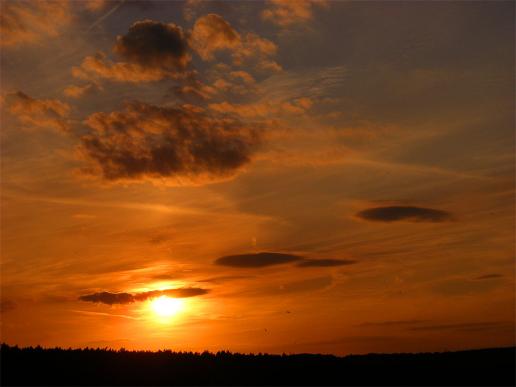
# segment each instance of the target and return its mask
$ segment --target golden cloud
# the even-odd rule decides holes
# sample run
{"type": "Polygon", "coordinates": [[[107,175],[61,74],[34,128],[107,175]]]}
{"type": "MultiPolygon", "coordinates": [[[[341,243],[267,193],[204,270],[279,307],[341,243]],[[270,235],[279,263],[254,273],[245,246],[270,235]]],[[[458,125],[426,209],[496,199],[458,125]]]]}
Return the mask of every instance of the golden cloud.
{"type": "Polygon", "coordinates": [[[282,27],[287,27],[296,24],[304,23],[310,21],[313,17],[313,9],[315,6],[322,7],[327,7],[329,3],[325,0],[298,0],[294,1],[288,0],[269,0],[267,8],[262,13],[262,18],[282,27]]]}
{"type": "Polygon", "coordinates": [[[70,106],[67,104],[55,99],[35,99],[20,91],[6,95],[5,104],[8,111],[13,115],[22,123],[30,127],[43,128],[49,128],[61,131],[68,131],[69,127],[69,123],[67,117],[70,111],[70,106]]]}

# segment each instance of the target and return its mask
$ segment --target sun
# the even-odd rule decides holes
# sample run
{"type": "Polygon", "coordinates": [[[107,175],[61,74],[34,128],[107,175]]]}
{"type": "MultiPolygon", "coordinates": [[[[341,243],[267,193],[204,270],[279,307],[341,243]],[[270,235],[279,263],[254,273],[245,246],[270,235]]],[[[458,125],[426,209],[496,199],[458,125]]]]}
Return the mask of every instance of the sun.
{"type": "Polygon", "coordinates": [[[182,310],[183,306],[183,300],[176,298],[171,298],[166,296],[162,296],[155,299],[151,302],[151,307],[155,314],[159,317],[169,317],[173,316],[182,310]]]}

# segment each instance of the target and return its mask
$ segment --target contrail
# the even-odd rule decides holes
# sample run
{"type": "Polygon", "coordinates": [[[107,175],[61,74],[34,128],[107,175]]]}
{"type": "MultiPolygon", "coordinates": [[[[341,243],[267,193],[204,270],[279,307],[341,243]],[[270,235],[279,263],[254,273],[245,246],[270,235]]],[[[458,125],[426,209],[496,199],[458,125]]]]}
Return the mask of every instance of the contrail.
{"type": "Polygon", "coordinates": [[[69,310],[76,313],[78,313],[88,315],[97,315],[102,316],[117,317],[134,320],[140,320],[140,318],[135,317],[126,315],[116,314],[107,313],[99,312],[86,311],[80,310],[69,310]]]}
{"type": "Polygon", "coordinates": [[[91,25],[90,26],[87,31],[88,32],[98,25],[105,19],[108,17],[117,10],[120,6],[124,4],[126,0],[121,0],[120,2],[105,14],[98,19],[91,25]]]}

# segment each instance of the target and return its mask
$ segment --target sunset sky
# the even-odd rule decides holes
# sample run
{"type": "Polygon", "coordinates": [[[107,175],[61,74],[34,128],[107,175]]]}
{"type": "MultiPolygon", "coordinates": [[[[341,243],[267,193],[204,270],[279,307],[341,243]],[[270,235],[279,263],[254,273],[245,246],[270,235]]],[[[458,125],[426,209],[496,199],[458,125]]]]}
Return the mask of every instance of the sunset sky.
{"type": "Polygon", "coordinates": [[[515,345],[514,67],[514,3],[510,1],[441,2],[265,1],[1,1],[1,269],[0,340],[9,344],[75,347],[95,347],[288,353],[306,352],[342,354],[376,352],[431,351],[515,345]]]}

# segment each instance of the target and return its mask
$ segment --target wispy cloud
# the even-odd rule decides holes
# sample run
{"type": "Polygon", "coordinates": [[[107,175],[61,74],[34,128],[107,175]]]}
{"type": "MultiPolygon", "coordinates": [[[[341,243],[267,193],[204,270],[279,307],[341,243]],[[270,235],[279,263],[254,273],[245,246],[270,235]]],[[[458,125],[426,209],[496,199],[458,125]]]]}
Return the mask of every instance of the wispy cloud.
{"type": "Polygon", "coordinates": [[[487,274],[478,276],[473,279],[475,280],[488,280],[502,278],[503,276],[502,274],[494,273],[490,274],[487,274]]]}
{"type": "Polygon", "coordinates": [[[428,321],[430,320],[419,320],[416,319],[412,320],[396,320],[378,321],[364,322],[357,325],[359,327],[391,327],[408,326],[417,325],[430,322],[428,321]]]}
{"type": "Polygon", "coordinates": [[[72,15],[68,0],[34,0],[32,1],[5,1],[1,3],[0,24],[0,28],[1,36],[0,45],[7,47],[13,47],[28,44],[32,44],[37,43],[49,38],[58,36],[66,26],[68,26],[72,20],[72,15]]]}
{"type": "Polygon", "coordinates": [[[354,260],[334,259],[305,259],[297,264],[298,267],[332,267],[350,265],[357,263],[358,262],[354,260]]]}
{"type": "MultiPolygon", "coordinates": [[[[93,23],[89,26],[87,30],[88,32],[99,25],[110,16],[120,8],[126,1],[127,0],[122,0],[119,2],[108,11],[100,17],[93,23]]],[[[105,5],[102,3],[98,3],[95,5],[101,8],[105,5]]],[[[90,5],[90,8],[94,6],[90,5]]],[[[92,9],[95,10],[95,8],[92,9]]]]}
{"type": "Polygon", "coordinates": [[[387,207],[379,207],[371,208],[358,212],[356,216],[365,220],[383,222],[407,221],[418,222],[435,222],[433,223],[448,221],[451,219],[451,213],[445,211],[429,208],[409,206],[389,206],[387,207]]]}

